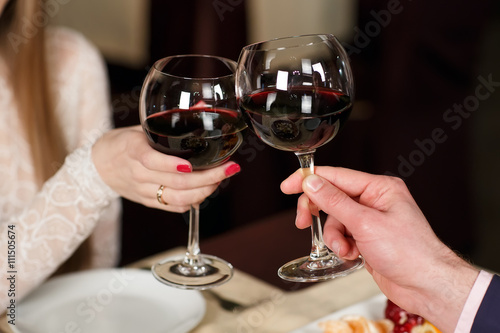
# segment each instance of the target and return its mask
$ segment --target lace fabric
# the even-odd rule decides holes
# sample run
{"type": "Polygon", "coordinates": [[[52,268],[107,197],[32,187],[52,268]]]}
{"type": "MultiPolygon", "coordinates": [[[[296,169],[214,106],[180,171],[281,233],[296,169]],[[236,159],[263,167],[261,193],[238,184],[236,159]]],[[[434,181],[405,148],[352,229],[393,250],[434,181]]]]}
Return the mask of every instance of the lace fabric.
{"type": "Polygon", "coordinates": [[[8,73],[4,63],[0,63],[0,247],[1,281],[0,305],[4,310],[9,300],[5,291],[8,287],[6,277],[7,271],[12,270],[7,267],[7,237],[9,229],[15,232],[15,245],[16,297],[17,301],[50,276],[86,238],[90,237],[92,253],[91,266],[95,268],[116,265],[119,251],[119,220],[121,208],[118,195],[102,181],[92,161],[91,150],[93,142],[111,128],[110,104],[107,79],[103,61],[96,49],[79,34],[64,28],[52,28],[47,31],[50,77],[56,98],[56,108],[63,125],[63,130],[70,153],[56,174],[39,190],[36,186],[28,144],[22,134],[12,90],[5,78],[8,73]]]}

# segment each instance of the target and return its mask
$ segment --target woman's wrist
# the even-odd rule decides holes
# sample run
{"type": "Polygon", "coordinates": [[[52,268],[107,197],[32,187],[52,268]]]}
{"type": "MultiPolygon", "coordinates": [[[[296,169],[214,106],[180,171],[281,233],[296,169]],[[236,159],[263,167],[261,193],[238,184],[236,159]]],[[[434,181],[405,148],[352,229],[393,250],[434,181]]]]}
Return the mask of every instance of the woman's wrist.
{"type": "Polygon", "coordinates": [[[93,156],[94,143],[88,143],[88,144],[79,148],[67,157],[67,161],[75,165],[76,174],[74,176],[77,180],[84,191],[83,192],[94,202],[107,206],[111,200],[116,199],[119,195],[104,181],[95,164],[93,156]]]}

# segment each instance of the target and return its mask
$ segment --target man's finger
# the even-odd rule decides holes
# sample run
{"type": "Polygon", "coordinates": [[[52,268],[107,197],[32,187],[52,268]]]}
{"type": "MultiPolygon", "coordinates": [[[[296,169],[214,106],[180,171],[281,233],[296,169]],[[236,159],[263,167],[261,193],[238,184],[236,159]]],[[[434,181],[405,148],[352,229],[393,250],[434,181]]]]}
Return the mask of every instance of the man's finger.
{"type": "Polygon", "coordinates": [[[319,209],[332,216],[346,226],[351,232],[355,233],[357,225],[355,222],[359,220],[360,214],[364,211],[371,209],[358,203],[348,195],[328,181],[317,175],[312,175],[305,178],[303,182],[303,187],[304,193],[308,196],[311,201],[319,207],[319,209]]]}

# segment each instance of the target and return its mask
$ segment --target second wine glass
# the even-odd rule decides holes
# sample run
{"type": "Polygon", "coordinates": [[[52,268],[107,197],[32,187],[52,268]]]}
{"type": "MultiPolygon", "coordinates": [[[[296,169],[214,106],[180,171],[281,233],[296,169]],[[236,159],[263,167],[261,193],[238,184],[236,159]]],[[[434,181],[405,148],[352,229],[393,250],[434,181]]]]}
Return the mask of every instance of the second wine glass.
{"type": "MultiPolygon", "coordinates": [[[[262,141],[277,149],[294,152],[299,160],[304,176],[314,173],[314,155],[316,148],[323,146],[335,137],[348,118],[353,105],[353,79],[347,55],[338,40],[332,35],[305,35],[301,36],[281,38],[248,45],[241,50],[236,77],[236,89],[240,107],[244,111],[248,124],[262,141]]],[[[310,205],[313,220],[312,227],[312,247],[310,255],[292,261],[282,266],[278,272],[279,276],[286,280],[301,282],[319,281],[345,275],[363,266],[364,260],[360,257],[353,260],[342,260],[328,250],[323,241],[321,221],[316,207],[310,205]]]]}
{"type": "MultiPolygon", "coordinates": [[[[151,146],[161,152],[187,159],[192,165],[194,170],[198,170],[215,167],[227,161],[243,141],[242,131],[247,127],[236,104],[234,84],[235,61],[219,57],[202,55],[180,55],[165,58],[156,62],[147,75],[141,92],[140,105],[140,120],[151,146]]],[[[199,246],[199,204],[191,206],[190,212],[189,233],[187,251],[184,256],[166,259],[154,265],[152,269],[154,276],[165,284],[184,289],[207,289],[226,283],[233,275],[232,265],[222,259],[209,255],[201,254],[199,246]]]]}

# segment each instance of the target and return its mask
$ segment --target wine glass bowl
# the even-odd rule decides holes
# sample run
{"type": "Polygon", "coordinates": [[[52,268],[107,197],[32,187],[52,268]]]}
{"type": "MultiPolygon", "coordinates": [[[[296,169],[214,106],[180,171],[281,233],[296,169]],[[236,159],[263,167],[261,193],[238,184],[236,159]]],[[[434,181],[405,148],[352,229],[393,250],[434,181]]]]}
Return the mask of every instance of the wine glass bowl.
{"type": "MultiPolygon", "coordinates": [[[[249,45],[243,48],[240,54],[236,76],[236,91],[239,105],[249,126],[263,142],[277,149],[294,152],[299,160],[304,176],[314,173],[314,153],[316,149],[326,144],[336,136],[347,120],[352,110],[354,95],[353,77],[347,54],[334,35],[305,35],[300,36],[280,38],[249,45]]],[[[316,207],[311,204],[310,208],[313,215],[312,234],[312,247],[310,255],[290,262],[281,267],[278,273],[281,278],[292,281],[301,282],[319,281],[345,275],[363,266],[365,261],[360,257],[354,260],[342,260],[328,250],[323,241],[321,221],[316,207]]]]}
{"type": "Polygon", "coordinates": [[[234,72],[236,63],[224,58],[200,55],[171,56],[157,61],[146,77],[141,96],[140,116],[142,125],[152,147],[159,151],[189,160],[195,170],[215,167],[225,162],[239,146],[243,139],[241,132],[245,127],[237,107],[234,90],[234,72]]]}
{"type": "MultiPolygon", "coordinates": [[[[235,62],[226,58],[202,55],[179,55],[158,60],[148,72],[141,91],[140,104],[140,120],[151,147],[163,153],[180,157],[189,161],[195,171],[217,166],[227,161],[238,148],[243,140],[242,132],[246,127],[236,101],[234,82],[235,62]]],[[[232,277],[233,271],[232,265],[220,258],[200,253],[199,244],[199,203],[191,206],[187,251],[185,255],[173,258],[167,258],[152,267],[153,275],[160,281],[168,285],[185,289],[208,289],[225,283],[232,277]]]]}
{"type": "Polygon", "coordinates": [[[335,137],[349,116],[352,108],[352,104],[349,97],[339,92],[323,88],[303,86],[304,87],[292,87],[287,91],[268,89],[241,98],[240,105],[245,112],[247,120],[261,140],[274,148],[286,151],[300,152],[315,149],[327,143],[335,137]],[[318,110],[313,112],[313,108],[318,110]]]}

